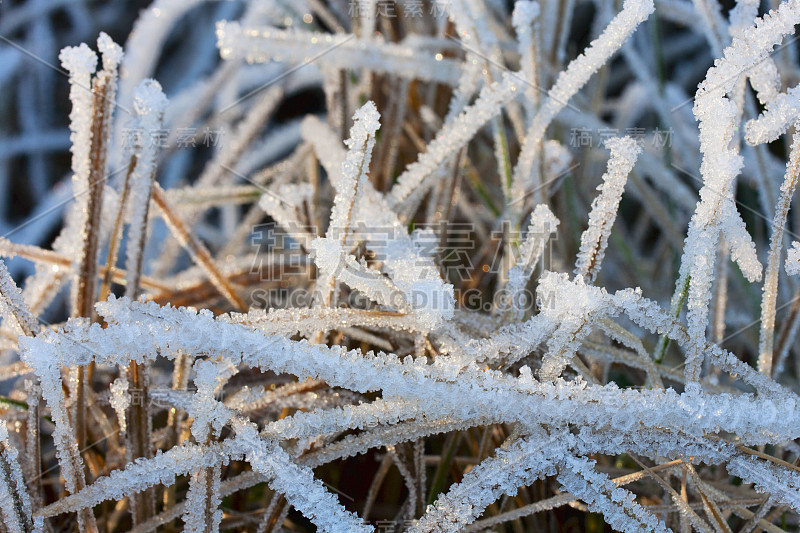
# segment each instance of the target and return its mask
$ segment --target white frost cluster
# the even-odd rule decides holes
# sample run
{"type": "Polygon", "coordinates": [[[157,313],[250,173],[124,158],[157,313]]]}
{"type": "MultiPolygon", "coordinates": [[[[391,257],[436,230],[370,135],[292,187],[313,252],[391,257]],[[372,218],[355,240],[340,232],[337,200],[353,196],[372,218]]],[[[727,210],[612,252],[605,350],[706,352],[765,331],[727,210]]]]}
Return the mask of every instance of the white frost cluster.
{"type": "MultiPolygon", "coordinates": [[[[338,280],[363,293],[371,300],[381,305],[405,312],[412,312],[416,319],[427,330],[432,330],[452,317],[454,306],[453,287],[443,281],[431,259],[425,257],[391,209],[388,199],[376,191],[368,180],[368,175],[376,133],[380,126],[379,115],[373,102],[368,102],[354,115],[354,125],[346,142],[348,149],[344,157],[336,145],[330,142],[316,143],[323,159],[331,166],[341,160],[339,172],[334,175],[333,181],[337,192],[326,237],[316,239],[310,244],[315,253],[315,262],[324,276],[323,283],[338,280]],[[345,248],[358,237],[364,237],[378,259],[382,261],[388,278],[358,261],[345,248]],[[374,238],[369,231],[370,224],[377,229],[374,238]]],[[[306,129],[312,124],[307,122],[306,129]]]]}
{"type": "Polygon", "coordinates": [[[800,86],[795,86],[784,93],[776,96],[767,104],[767,108],[761,116],[748,122],[745,126],[745,138],[748,144],[755,145],[771,142],[775,140],[781,135],[785,133],[789,126],[795,123],[800,115],[800,86]]]}
{"type": "Polygon", "coordinates": [[[123,375],[112,382],[109,388],[110,394],[110,403],[117,415],[120,432],[124,433],[127,429],[126,411],[130,405],[131,401],[131,397],[129,393],[129,383],[126,377],[123,375]]]}
{"type": "Polygon", "coordinates": [[[789,275],[795,275],[800,274],[800,242],[796,241],[793,241],[792,246],[787,252],[787,256],[785,265],[786,273],[789,275]]]}

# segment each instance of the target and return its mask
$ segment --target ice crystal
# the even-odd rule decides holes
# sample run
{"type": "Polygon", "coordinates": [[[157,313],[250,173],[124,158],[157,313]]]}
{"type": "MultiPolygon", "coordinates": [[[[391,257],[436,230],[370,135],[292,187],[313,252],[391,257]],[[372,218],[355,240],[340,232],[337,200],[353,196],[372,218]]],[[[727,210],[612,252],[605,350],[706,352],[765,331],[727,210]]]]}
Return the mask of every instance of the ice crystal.
{"type": "Polygon", "coordinates": [[[787,252],[787,256],[785,265],[786,273],[790,275],[797,275],[800,271],[800,242],[796,241],[793,241],[792,246],[787,252]]]}

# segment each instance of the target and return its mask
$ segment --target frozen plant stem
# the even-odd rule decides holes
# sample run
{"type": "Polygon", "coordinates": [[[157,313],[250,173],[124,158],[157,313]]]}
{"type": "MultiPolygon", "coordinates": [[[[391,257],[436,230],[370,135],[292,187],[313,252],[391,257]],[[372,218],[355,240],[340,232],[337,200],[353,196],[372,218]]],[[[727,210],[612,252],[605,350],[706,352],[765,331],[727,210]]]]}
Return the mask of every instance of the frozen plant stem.
{"type": "MultiPolygon", "coordinates": [[[[375,135],[380,126],[379,120],[380,116],[374,103],[370,101],[357,111],[353,118],[354,122],[350,132],[350,137],[346,142],[348,151],[341,165],[341,175],[330,217],[330,221],[325,239],[338,239],[339,246],[347,253],[347,245],[351,222],[366,185],[375,141],[375,135]]],[[[323,278],[323,297],[322,306],[329,306],[335,303],[337,283],[335,274],[323,278]]],[[[336,267],[344,268],[344,264],[336,267]]],[[[333,272],[339,269],[334,267],[333,272]]]]}
{"type": "MultiPolygon", "coordinates": [[[[98,143],[92,136],[102,128],[102,104],[100,100],[103,89],[92,84],[92,76],[96,68],[97,56],[83,43],[81,47],[63,49],[60,55],[61,63],[70,73],[70,97],[73,107],[70,115],[73,146],[72,168],[74,193],[86,190],[87,194],[77,202],[74,208],[79,214],[82,240],[78,245],[78,258],[75,266],[77,274],[72,290],[72,316],[90,316],[93,312],[95,277],[88,277],[95,267],[88,252],[96,251],[97,221],[91,218],[99,213],[101,191],[92,180],[97,178],[97,163],[96,159],[98,143]]],[[[75,388],[74,426],[75,436],[81,449],[86,441],[85,368],[77,368],[75,388]]]]}
{"type": "Polygon", "coordinates": [[[606,146],[611,152],[607,171],[603,178],[603,182],[598,188],[600,193],[593,202],[591,211],[589,215],[589,226],[582,235],[580,249],[576,264],[576,274],[584,277],[588,282],[592,283],[596,280],[605,252],[612,227],[616,218],[622,194],[628,175],[632,169],[641,150],[640,146],[630,137],[608,139],[606,146]]]}
{"type": "Polygon", "coordinates": [[[0,519],[0,526],[10,533],[27,533],[33,531],[31,499],[28,494],[22,475],[22,470],[18,461],[19,453],[9,440],[7,427],[5,420],[0,420],[0,511],[2,515],[0,519]]]}
{"type": "Polygon", "coordinates": [[[38,333],[40,329],[37,319],[33,315],[24,301],[21,293],[8,271],[4,262],[0,260],[0,313],[7,320],[12,320],[14,329],[18,331],[20,335],[31,337],[38,333]]]}
{"type": "MultiPolygon", "coordinates": [[[[157,159],[159,146],[150,139],[140,139],[136,141],[135,154],[131,157],[132,173],[125,179],[123,197],[129,201],[130,216],[127,253],[127,272],[125,292],[126,297],[135,299],[139,290],[144,249],[147,233],[148,214],[156,172],[157,159]]],[[[149,378],[147,364],[131,360],[127,369],[127,381],[136,393],[137,401],[130,402],[126,416],[127,429],[126,434],[127,452],[132,460],[152,457],[152,432],[150,415],[149,378]]],[[[167,100],[156,80],[143,80],[134,91],[134,109],[136,113],[136,123],[143,135],[161,129],[163,114],[167,105],[167,100]]],[[[153,488],[132,495],[130,502],[134,526],[146,522],[155,512],[155,502],[153,488]]]]}
{"type": "Polygon", "coordinates": [[[114,269],[113,267],[117,262],[120,243],[121,242],[125,219],[125,208],[130,192],[130,183],[131,177],[136,166],[136,155],[131,155],[123,184],[123,188],[120,197],[120,207],[115,218],[115,222],[111,232],[105,269],[101,285],[99,301],[103,301],[107,299],[111,291],[111,284],[113,280],[114,269]]]}
{"type": "Polygon", "coordinates": [[[537,41],[539,34],[539,21],[540,7],[538,2],[530,0],[518,0],[515,4],[512,20],[519,43],[519,49],[521,68],[527,82],[525,105],[528,127],[539,107],[539,69],[540,57],[537,41]]]}
{"type": "Polygon", "coordinates": [[[236,292],[234,287],[218,268],[207,248],[188,228],[178,215],[176,210],[170,205],[162,188],[158,183],[154,183],[152,193],[154,202],[172,232],[195,260],[207,273],[210,279],[223,297],[237,310],[243,311],[248,307],[236,292]]]}
{"type": "MultiPolygon", "coordinates": [[[[159,145],[148,138],[139,138],[132,159],[133,169],[129,181],[129,208],[130,214],[127,253],[127,274],[125,296],[132,299],[136,299],[139,288],[142,266],[142,260],[147,233],[148,214],[157,168],[156,169],[159,145]]],[[[156,80],[143,80],[134,92],[134,107],[136,114],[136,124],[142,135],[161,130],[163,114],[167,105],[167,100],[156,80]]]]}
{"type": "Polygon", "coordinates": [[[800,133],[796,124],[785,176],[771,228],[770,246],[761,304],[761,323],[760,327],[758,369],[767,376],[772,376],[774,332],[776,306],[783,240],[787,217],[800,172],[800,133]]]}

